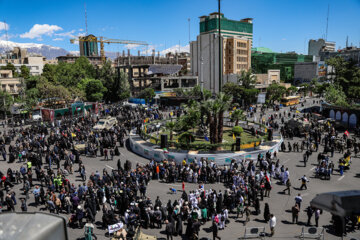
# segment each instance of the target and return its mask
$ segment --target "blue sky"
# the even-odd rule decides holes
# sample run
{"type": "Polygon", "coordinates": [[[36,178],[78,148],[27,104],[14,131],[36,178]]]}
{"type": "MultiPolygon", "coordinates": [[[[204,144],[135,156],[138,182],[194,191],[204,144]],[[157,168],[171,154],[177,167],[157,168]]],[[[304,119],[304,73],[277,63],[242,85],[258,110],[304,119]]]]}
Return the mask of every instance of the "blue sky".
{"type": "MultiPolygon", "coordinates": [[[[206,15],[217,10],[217,0],[116,0],[81,1],[75,0],[63,0],[59,1],[51,0],[0,0],[0,21],[7,20],[9,41],[27,43],[31,42],[47,44],[62,47],[70,51],[78,50],[78,46],[69,43],[69,38],[84,33],[85,29],[84,5],[86,1],[88,24],[88,32],[98,36],[120,39],[146,41],[159,52],[179,44],[183,46],[188,45],[188,18],[190,18],[191,40],[195,40],[199,32],[199,16],[206,15]]],[[[300,53],[307,52],[307,43],[309,39],[316,39],[325,35],[327,7],[330,3],[330,12],[328,40],[335,41],[337,48],[345,46],[346,36],[349,36],[349,43],[359,46],[360,40],[360,0],[303,0],[299,1],[287,0],[222,0],[222,11],[227,18],[237,20],[247,17],[254,18],[254,46],[267,47],[277,52],[295,51],[300,53]]],[[[106,45],[106,51],[122,51],[123,46],[116,44],[106,45]]],[[[5,36],[4,24],[0,24],[0,38],[4,40],[5,36]]]]}

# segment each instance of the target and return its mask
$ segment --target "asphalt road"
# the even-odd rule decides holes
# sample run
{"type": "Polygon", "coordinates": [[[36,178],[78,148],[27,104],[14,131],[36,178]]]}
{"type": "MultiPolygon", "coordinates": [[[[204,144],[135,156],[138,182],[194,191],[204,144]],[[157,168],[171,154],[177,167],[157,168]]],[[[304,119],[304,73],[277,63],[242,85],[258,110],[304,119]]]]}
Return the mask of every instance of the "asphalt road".
{"type": "MultiPolygon", "coordinates": [[[[330,180],[321,180],[313,177],[315,168],[317,161],[317,153],[313,153],[310,157],[306,168],[303,166],[302,157],[302,153],[294,152],[280,152],[278,156],[280,163],[289,168],[292,185],[291,195],[285,195],[281,192],[285,187],[274,180],[270,198],[266,198],[260,204],[262,213],[259,216],[251,215],[251,220],[245,227],[264,227],[269,232],[269,225],[263,221],[263,217],[264,203],[269,203],[271,213],[275,215],[277,219],[277,224],[275,228],[275,234],[271,239],[297,239],[301,232],[302,228],[306,223],[307,219],[305,209],[316,194],[333,191],[350,190],[359,189],[360,177],[360,159],[353,158],[351,169],[347,171],[341,177],[336,170],[330,180]],[[291,208],[294,204],[294,198],[299,193],[303,196],[303,201],[298,224],[292,224],[291,208]],[[298,190],[301,184],[299,178],[305,174],[309,178],[308,189],[303,191],[298,190]]],[[[147,193],[153,201],[160,195],[163,204],[167,203],[168,199],[174,200],[180,198],[181,192],[174,194],[169,194],[169,188],[173,187],[179,190],[181,189],[181,183],[169,184],[152,180],[147,189],[147,193]]],[[[223,239],[237,239],[244,236],[245,226],[243,224],[245,218],[234,219],[234,214],[230,214],[230,222],[224,230],[219,231],[219,236],[223,239]]],[[[116,167],[116,157],[114,161],[104,161],[100,157],[94,158],[82,157],[88,175],[97,170],[101,173],[104,168],[109,171],[116,167]]],[[[127,159],[133,162],[133,167],[136,163],[145,164],[149,161],[124,148],[120,148],[122,163],[127,159]]],[[[329,213],[323,212],[319,221],[319,225],[325,227],[325,239],[342,239],[328,232],[331,217],[329,213]]],[[[209,221],[201,227],[200,238],[207,237],[212,239],[211,224],[209,221]]],[[[165,224],[163,224],[163,229],[143,229],[143,233],[154,235],[160,238],[166,238],[164,232],[165,224]]],[[[68,228],[70,239],[79,239],[83,238],[83,229],[76,229],[68,228]]],[[[16,162],[11,164],[0,161],[0,170],[6,172],[9,167],[13,169],[19,169],[21,164],[16,162]]],[[[100,228],[100,225],[96,225],[95,233],[99,239],[109,239],[105,235],[106,231],[100,228]]],[[[42,211],[38,208],[30,205],[34,202],[34,196],[30,193],[28,212],[42,211]]],[[[226,188],[221,184],[208,184],[204,188],[209,189],[223,190],[226,188]]],[[[70,181],[76,183],[76,185],[81,183],[79,174],[77,172],[69,176],[70,181]]],[[[22,197],[21,192],[22,184],[14,186],[13,190],[17,193],[17,198],[22,197]]],[[[343,239],[351,239],[351,237],[356,237],[360,239],[360,230],[355,231],[343,239]]],[[[199,185],[186,183],[186,191],[196,189],[199,185]]],[[[336,163],[341,156],[339,153],[335,153],[334,157],[330,159],[336,163]]],[[[96,223],[100,224],[102,215],[101,210],[96,216],[96,223]]],[[[19,201],[15,207],[17,211],[21,211],[19,201]]],[[[314,105],[308,99],[307,106],[314,105]]],[[[60,214],[68,219],[69,215],[60,214]]],[[[301,140],[295,138],[289,142],[301,140]]],[[[286,147],[289,140],[285,139],[286,147]]],[[[77,171],[77,164],[73,167],[77,171]]],[[[316,221],[312,218],[312,225],[316,221]]],[[[273,112],[268,110],[267,115],[273,112]]],[[[179,237],[174,237],[174,239],[182,239],[179,237]]],[[[321,145],[320,150],[324,149],[321,145]]]]}

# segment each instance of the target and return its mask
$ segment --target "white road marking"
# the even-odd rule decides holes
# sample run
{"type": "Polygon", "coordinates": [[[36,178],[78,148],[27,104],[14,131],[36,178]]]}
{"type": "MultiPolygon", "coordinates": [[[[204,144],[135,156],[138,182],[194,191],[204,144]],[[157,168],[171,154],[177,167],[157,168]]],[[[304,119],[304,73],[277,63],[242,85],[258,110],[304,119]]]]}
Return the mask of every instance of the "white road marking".
{"type": "Polygon", "coordinates": [[[113,170],[114,168],[108,165],[104,165],[107,167],[113,170]]]}
{"type": "Polygon", "coordinates": [[[312,171],[317,167],[315,166],[311,168],[308,172],[312,171]]]}
{"type": "Polygon", "coordinates": [[[339,181],[340,181],[346,176],[345,175],[341,176],[341,177],[336,180],[339,181]]]}
{"type": "Polygon", "coordinates": [[[282,163],[286,163],[290,161],[292,159],[289,159],[285,161],[282,163]]]}

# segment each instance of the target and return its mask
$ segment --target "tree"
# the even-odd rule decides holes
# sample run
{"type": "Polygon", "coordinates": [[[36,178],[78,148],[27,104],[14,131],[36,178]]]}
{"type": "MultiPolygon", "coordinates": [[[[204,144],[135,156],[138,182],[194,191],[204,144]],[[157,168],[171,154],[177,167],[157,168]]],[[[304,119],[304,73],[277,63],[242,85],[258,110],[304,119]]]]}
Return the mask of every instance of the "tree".
{"type": "Polygon", "coordinates": [[[0,69],[3,70],[11,70],[14,77],[17,77],[18,76],[18,72],[17,74],[15,66],[11,63],[7,63],[7,64],[6,66],[2,66],[0,69]]]}
{"type": "Polygon", "coordinates": [[[217,95],[216,101],[217,100],[219,105],[218,120],[218,127],[217,125],[218,131],[218,135],[217,140],[218,138],[218,143],[222,143],[223,137],[223,126],[224,112],[228,110],[232,101],[232,96],[230,95],[225,94],[221,92],[217,95]]]}
{"type": "Polygon", "coordinates": [[[296,94],[296,92],[299,90],[294,86],[289,87],[287,90],[286,88],[286,93],[288,96],[296,94]]]}
{"type": "Polygon", "coordinates": [[[242,83],[240,84],[246,89],[254,88],[254,86],[256,83],[257,78],[256,75],[252,74],[252,72],[250,70],[248,71],[243,70],[238,78],[238,83],[242,83]]]}
{"type": "Polygon", "coordinates": [[[235,126],[237,126],[239,122],[239,120],[241,120],[245,119],[245,117],[243,113],[245,111],[238,109],[237,109],[233,111],[231,115],[231,120],[234,121],[235,121],[235,126]]]}
{"type": "Polygon", "coordinates": [[[350,93],[350,87],[356,86],[360,86],[360,69],[357,65],[357,63],[353,60],[346,61],[344,58],[340,57],[335,57],[327,60],[326,63],[327,65],[332,67],[334,71],[333,70],[332,76],[333,74],[333,83],[338,85],[342,87],[342,89],[347,97],[354,97],[358,98],[358,96],[354,96],[350,94],[354,93],[354,89],[352,89],[350,93]]]}
{"type": "MultiPolygon", "coordinates": [[[[56,83],[57,79],[57,71],[58,65],[52,64],[45,64],[43,70],[42,77],[45,77],[48,81],[52,83],[56,83]]],[[[61,64],[65,64],[63,63],[59,63],[59,65],[61,64]]]]}
{"type": "Polygon", "coordinates": [[[241,136],[241,135],[243,132],[244,131],[242,127],[238,126],[234,126],[232,129],[233,134],[235,134],[235,136],[241,136]]]}
{"type": "Polygon", "coordinates": [[[90,101],[96,102],[97,101],[101,101],[103,97],[103,94],[106,90],[106,88],[105,88],[100,80],[93,79],[89,79],[86,84],[85,87],[85,92],[87,100],[90,101]]]}
{"type": "Polygon", "coordinates": [[[286,92],[286,88],[283,86],[278,85],[280,84],[274,83],[273,83],[266,89],[267,93],[266,98],[271,102],[269,103],[274,103],[274,101],[279,101],[286,92]]]}
{"type": "Polygon", "coordinates": [[[170,121],[165,123],[167,124],[165,125],[166,129],[170,132],[170,141],[173,141],[173,132],[175,128],[176,125],[175,122],[170,121]]]}
{"type": "Polygon", "coordinates": [[[325,93],[325,97],[326,101],[338,106],[348,107],[349,105],[346,100],[346,96],[342,89],[342,87],[335,84],[336,85],[331,85],[326,88],[325,93]]]}
{"type": "Polygon", "coordinates": [[[145,99],[146,104],[149,104],[151,100],[155,97],[155,93],[154,89],[150,88],[145,88],[147,89],[142,90],[139,95],[140,98],[145,99]]]}
{"type": "Polygon", "coordinates": [[[13,105],[14,101],[13,97],[7,92],[5,91],[0,90],[0,109],[1,109],[5,112],[6,112],[10,111],[10,107],[13,105]]]}
{"type": "Polygon", "coordinates": [[[25,79],[29,79],[30,75],[30,71],[29,68],[24,65],[22,65],[20,69],[21,70],[20,77],[24,78],[25,79]]]}

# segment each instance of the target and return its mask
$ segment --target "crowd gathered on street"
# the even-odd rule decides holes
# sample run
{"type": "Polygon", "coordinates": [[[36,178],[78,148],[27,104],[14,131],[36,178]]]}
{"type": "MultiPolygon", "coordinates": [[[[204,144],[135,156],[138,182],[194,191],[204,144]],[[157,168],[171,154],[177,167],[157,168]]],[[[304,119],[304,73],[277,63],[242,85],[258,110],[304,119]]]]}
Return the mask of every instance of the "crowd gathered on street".
{"type": "MultiPolygon", "coordinates": [[[[21,163],[21,167],[17,169],[8,168],[7,172],[1,172],[0,203],[8,211],[15,211],[15,205],[20,203],[22,211],[27,212],[29,205],[36,207],[37,211],[45,211],[56,214],[64,214],[68,216],[70,228],[83,228],[85,223],[94,223],[99,220],[103,228],[121,221],[126,225],[128,233],[134,232],[138,225],[142,228],[162,228],[164,223],[167,239],[173,239],[173,236],[181,236],[187,239],[199,239],[201,227],[207,222],[211,223],[213,238],[221,239],[221,230],[225,229],[230,221],[238,221],[245,226],[255,217],[261,216],[269,226],[268,236],[276,235],[276,216],[271,210],[271,202],[263,203],[265,198],[271,198],[273,185],[277,183],[284,186],[283,194],[294,195],[294,204],[291,210],[293,224],[297,224],[301,211],[306,209],[307,225],[319,226],[322,210],[303,205],[300,192],[312,187],[308,176],[304,175],[299,179],[299,183],[291,182],[289,177],[295,169],[289,169],[279,156],[279,152],[270,152],[259,154],[257,160],[232,160],[228,166],[220,166],[214,161],[207,158],[195,159],[191,163],[185,160],[179,163],[166,159],[162,161],[151,160],[146,164],[135,163],[121,155],[122,148],[126,147],[126,139],[130,133],[140,133],[144,120],[151,121],[169,117],[167,113],[159,110],[140,108],[131,108],[118,105],[112,105],[101,113],[100,118],[107,115],[117,118],[117,124],[109,130],[94,131],[93,127],[99,119],[89,116],[83,116],[54,122],[52,125],[38,124],[16,128],[4,128],[0,138],[0,150],[4,161],[21,163]],[[165,200],[159,196],[152,200],[148,195],[147,189],[152,180],[164,183],[181,183],[182,189],[170,188],[168,192],[179,195],[175,201],[165,200]],[[117,168],[112,169],[99,169],[93,172],[88,170],[88,162],[84,161],[84,157],[100,157],[107,161],[115,160],[117,168]],[[224,188],[217,191],[208,187],[208,184],[220,184],[224,188]],[[21,185],[22,194],[17,194],[13,189],[15,185],[21,185]],[[80,151],[75,147],[79,144],[85,144],[84,150],[80,151]],[[79,181],[70,181],[69,175],[76,175],[79,181]],[[186,190],[189,184],[196,185],[196,190],[186,190]],[[35,199],[29,203],[31,194],[35,199]]],[[[267,108],[261,108],[260,120],[270,128],[280,131],[284,139],[279,150],[286,156],[286,152],[298,152],[305,165],[312,154],[318,154],[318,162],[314,172],[315,177],[329,179],[336,170],[342,175],[348,166],[348,158],[358,155],[360,143],[346,135],[337,132],[331,122],[321,125],[310,116],[305,114],[311,125],[311,131],[307,132],[299,141],[292,141],[295,133],[286,127],[285,120],[299,114],[295,109],[288,111],[279,109],[271,114],[267,114],[267,108]],[[335,151],[342,153],[343,157],[338,164],[332,159],[335,151]]],[[[341,232],[345,231],[338,222],[342,220],[334,214],[333,219],[334,226],[340,226],[336,231],[341,232]]],[[[358,219],[345,219],[354,228],[359,228],[358,219]]],[[[256,112],[256,107],[249,111],[249,118],[256,112]]],[[[181,110],[173,116],[181,115],[181,110]]]]}

